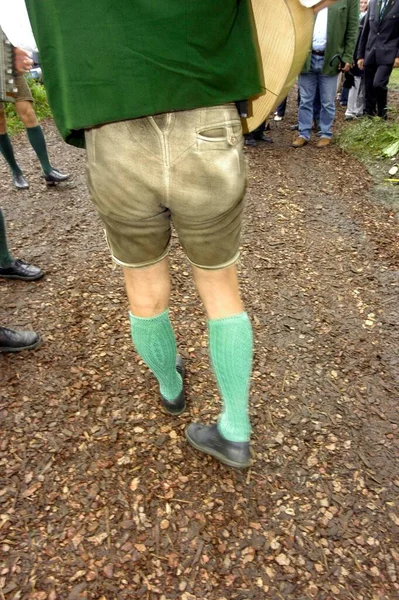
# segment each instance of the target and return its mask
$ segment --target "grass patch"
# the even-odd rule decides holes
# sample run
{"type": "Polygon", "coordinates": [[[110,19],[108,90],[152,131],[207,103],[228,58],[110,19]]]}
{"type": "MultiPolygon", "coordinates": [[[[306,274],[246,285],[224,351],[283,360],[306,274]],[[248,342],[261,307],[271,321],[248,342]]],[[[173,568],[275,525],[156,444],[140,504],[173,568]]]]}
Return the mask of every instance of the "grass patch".
{"type": "Polygon", "coordinates": [[[396,69],[393,69],[390,77],[389,86],[390,89],[394,89],[399,90],[399,68],[394,68],[396,69]]]}
{"type": "MultiPolygon", "coordinates": [[[[43,119],[51,116],[51,112],[47,100],[47,98],[44,86],[40,83],[32,79],[26,79],[31,90],[34,101],[34,108],[39,122],[43,119]]],[[[14,103],[7,103],[4,105],[7,121],[7,126],[9,134],[12,135],[24,130],[24,126],[17,115],[14,103]]]]}
{"type": "Polygon", "coordinates": [[[360,119],[345,126],[339,135],[339,145],[345,150],[355,155],[366,162],[371,159],[385,158],[385,151],[399,141],[399,114],[397,109],[391,109],[390,116],[394,115],[395,119],[387,121],[376,117],[371,119],[367,118],[360,119]]]}

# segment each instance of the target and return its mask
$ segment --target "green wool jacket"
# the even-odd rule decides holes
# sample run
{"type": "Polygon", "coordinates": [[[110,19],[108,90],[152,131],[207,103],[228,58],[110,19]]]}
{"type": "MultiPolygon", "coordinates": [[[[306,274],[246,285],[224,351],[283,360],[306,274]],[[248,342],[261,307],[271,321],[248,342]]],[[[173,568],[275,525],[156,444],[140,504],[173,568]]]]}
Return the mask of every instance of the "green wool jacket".
{"type": "MultiPolygon", "coordinates": [[[[340,0],[328,8],[327,41],[325,56],[322,74],[332,76],[337,74],[339,70],[339,62],[337,58],[331,67],[329,63],[335,54],[339,54],[344,62],[348,63],[352,63],[358,33],[359,11],[359,0],[340,0]]],[[[310,71],[311,57],[311,45],[310,45],[307,59],[301,73],[306,73],[310,71]]]]}
{"type": "Polygon", "coordinates": [[[49,101],[55,121],[64,139],[69,143],[80,146],[84,145],[84,129],[105,123],[136,118],[176,110],[184,110],[221,104],[245,99],[257,94],[262,90],[249,0],[25,0],[39,52],[49,101]]]}

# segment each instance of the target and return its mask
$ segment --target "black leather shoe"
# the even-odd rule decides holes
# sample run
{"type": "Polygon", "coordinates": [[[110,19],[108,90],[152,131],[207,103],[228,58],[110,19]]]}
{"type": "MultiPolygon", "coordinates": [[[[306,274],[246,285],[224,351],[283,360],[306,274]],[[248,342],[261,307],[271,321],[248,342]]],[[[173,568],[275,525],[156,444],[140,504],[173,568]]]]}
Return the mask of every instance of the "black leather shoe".
{"type": "Polygon", "coordinates": [[[48,186],[49,185],[54,185],[58,183],[62,182],[66,180],[71,176],[68,174],[63,174],[57,170],[56,169],[52,169],[49,173],[44,175],[45,180],[48,186]]]}
{"type": "Polygon", "coordinates": [[[163,407],[168,413],[172,415],[177,416],[183,413],[186,407],[185,399],[184,384],[184,376],[185,372],[183,360],[181,356],[177,354],[176,359],[176,371],[180,374],[182,378],[183,386],[182,390],[179,395],[174,401],[170,401],[161,395],[161,399],[163,407]]]}
{"type": "Polygon", "coordinates": [[[44,276],[44,272],[39,267],[29,264],[22,260],[18,259],[13,261],[11,265],[7,267],[0,267],[0,277],[11,279],[18,279],[28,281],[32,281],[37,280],[44,276]]]}
{"type": "Polygon", "coordinates": [[[18,189],[27,189],[29,188],[29,184],[27,180],[24,177],[21,172],[21,174],[13,174],[13,182],[14,186],[18,189]]]}
{"type": "Polygon", "coordinates": [[[4,327],[0,327],[0,352],[17,352],[23,350],[27,350],[36,348],[40,344],[41,340],[40,335],[36,332],[27,330],[23,331],[17,331],[4,327]]]}
{"type": "Polygon", "coordinates": [[[254,135],[254,139],[257,141],[269,143],[273,143],[273,139],[269,136],[263,132],[263,133],[258,136],[256,135],[254,135]]]}
{"type": "Polygon", "coordinates": [[[257,143],[253,136],[244,136],[244,145],[250,147],[256,147],[257,145],[257,143]]]}
{"type": "Polygon", "coordinates": [[[216,424],[211,426],[203,425],[199,423],[192,423],[186,428],[185,433],[187,439],[192,446],[198,450],[210,455],[217,459],[221,462],[229,466],[240,468],[247,468],[250,464],[250,457],[249,442],[235,442],[225,439],[219,432],[216,424]]]}

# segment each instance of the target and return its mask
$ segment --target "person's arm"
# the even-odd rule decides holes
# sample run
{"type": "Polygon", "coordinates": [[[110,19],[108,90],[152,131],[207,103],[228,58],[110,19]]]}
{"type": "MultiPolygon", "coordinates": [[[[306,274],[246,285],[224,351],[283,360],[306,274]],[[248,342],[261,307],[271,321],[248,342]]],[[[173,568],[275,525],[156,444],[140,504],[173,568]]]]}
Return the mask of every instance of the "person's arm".
{"type": "Polygon", "coordinates": [[[20,48],[14,48],[14,67],[17,73],[26,73],[32,68],[33,62],[28,52],[20,48]]]}
{"type": "Polygon", "coordinates": [[[359,69],[364,70],[364,63],[365,51],[369,33],[370,29],[369,18],[370,6],[370,2],[367,10],[363,26],[362,32],[359,43],[357,57],[354,58],[357,59],[357,65],[359,69]]]}
{"type": "Polygon", "coordinates": [[[350,67],[353,61],[355,48],[358,35],[359,19],[359,0],[350,0],[348,3],[348,10],[347,23],[344,42],[344,49],[342,57],[343,62],[350,67]]]}

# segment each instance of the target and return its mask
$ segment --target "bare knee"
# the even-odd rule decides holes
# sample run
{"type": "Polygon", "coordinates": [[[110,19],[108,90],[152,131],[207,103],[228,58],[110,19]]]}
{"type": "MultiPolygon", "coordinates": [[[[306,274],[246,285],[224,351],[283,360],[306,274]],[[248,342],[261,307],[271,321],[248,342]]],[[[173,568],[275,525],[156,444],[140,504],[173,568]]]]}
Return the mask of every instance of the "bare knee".
{"type": "Polygon", "coordinates": [[[37,118],[35,112],[33,108],[33,103],[29,101],[17,101],[15,107],[16,105],[16,110],[21,120],[26,128],[36,127],[38,124],[37,118]]]}
{"type": "Polygon", "coordinates": [[[170,281],[167,258],[162,261],[149,267],[138,269],[124,268],[124,273],[125,283],[131,311],[135,316],[142,317],[151,317],[161,313],[168,308],[169,304],[170,288],[170,281]]]}
{"type": "Polygon", "coordinates": [[[241,312],[244,310],[240,295],[236,265],[225,268],[217,270],[207,270],[193,267],[193,273],[196,286],[205,307],[209,319],[225,318],[241,312]]]}

